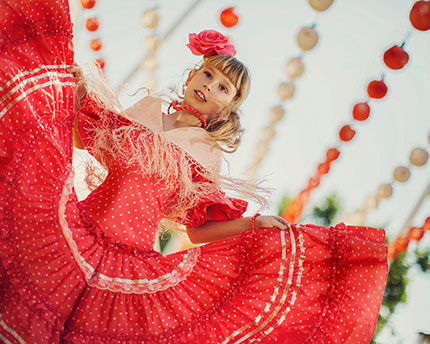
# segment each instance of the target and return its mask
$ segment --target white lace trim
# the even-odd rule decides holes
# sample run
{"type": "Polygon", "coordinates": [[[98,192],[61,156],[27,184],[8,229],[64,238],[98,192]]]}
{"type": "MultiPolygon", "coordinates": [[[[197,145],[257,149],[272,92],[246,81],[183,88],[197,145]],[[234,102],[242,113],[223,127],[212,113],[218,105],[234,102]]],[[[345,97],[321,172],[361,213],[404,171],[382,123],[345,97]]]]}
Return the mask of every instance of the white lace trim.
{"type": "Polygon", "coordinates": [[[153,279],[140,279],[134,280],[117,277],[113,277],[97,272],[95,268],[88,263],[80,253],[76,243],[73,238],[72,232],[68,225],[65,215],[65,208],[72,190],[74,175],[73,167],[70,164],[69,168],[70,172],[65,182],[59,205],[59,220],[63,233],[75,259],[85,276],[87,283],[91,286],[100,289],[106,289],[115,292],[139,294],[152,293],[167,289],[176,285],[187,278],[192,271],[200,254],[200,247],[196,247],[188,250],[184,255],[182,261],[170,272],[153,279]]]}

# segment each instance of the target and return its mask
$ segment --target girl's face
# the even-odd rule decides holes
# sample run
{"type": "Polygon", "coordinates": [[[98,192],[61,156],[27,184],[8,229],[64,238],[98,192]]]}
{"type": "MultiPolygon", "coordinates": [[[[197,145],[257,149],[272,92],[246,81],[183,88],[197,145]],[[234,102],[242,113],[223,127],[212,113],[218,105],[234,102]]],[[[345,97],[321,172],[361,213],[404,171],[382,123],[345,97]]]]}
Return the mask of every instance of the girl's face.
{"type": "Polygon", "coordinates": [[[191,105],[197,110],[208,120],[218,115],[226,105],[230,104],[235,96],[237,91],[235,87],[225,75],[215,67],[208,66],[196,71],[191,71],[187,80],[187,86],[182,104],[185,105],[191,105]]]}

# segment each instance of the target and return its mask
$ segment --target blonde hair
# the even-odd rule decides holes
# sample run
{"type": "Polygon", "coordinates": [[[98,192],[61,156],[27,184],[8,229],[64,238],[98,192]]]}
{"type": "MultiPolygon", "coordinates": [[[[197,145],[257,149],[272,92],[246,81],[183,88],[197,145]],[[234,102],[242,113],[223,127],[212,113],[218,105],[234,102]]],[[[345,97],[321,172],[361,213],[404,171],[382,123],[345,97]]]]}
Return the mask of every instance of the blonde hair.
{"type": "MultiPolygon", "coordinates": [[[[195,67],[195,71],[208,66],[216,68],[224,74],[233,84],[237,91],[231,103],[225,106],[223,117],[217,116],[209,121],[206,130],[206,138],[213,143],[212,149],[219,149],[227,153],[233,153],[238,149],[244,130],[240,124],[239,107],[249,94],[250,84],[250,78],[248,70],[242,63],[232,56],[226,55],[217,55],[208,58],[204,58],[200,66],[195,67]],[[225,145],[228,149],[223,148],[225,145]]],[[[230,197],[239,197],[248,201],[253,200],[260,205],[259,211],[268,207],[269,203],[268,199],[274,189],[259,186],[264,180],[254,182],[223,175],[215,171],[209,172],[197,168],[199,174],[205,178],[205,182],[195,182],[195,186],[187,180],[186,166],[184,162],[181,168],[182,172],[175,171],[185,189],[173,198],[165,217],[173,221],[184,216],[190,208],[196,205],[199,197],[213,192],[219,187],[224,191],[233,191],[238,194],[230,197]],[[259,194],[267,194],[266,198],[259,194]]],[[[137,147],[131,152],[124,153],[121,148],[124,136],[134,132],[136,128],[124,128],[117,139],[117,135],[121,132],[110,133],[108,127],[104,128],[97,128],[94,138],[94,146],[101,152],[108,152],[110,162],[118,154],[131,154],[130,161],[139,161],[138,165],[142,165],[142,175],[148,173],[148,165],[141,161],[143,156],[150,160],[150,151],[146,152],[146,147],[137,147]]],[[[86,79],[88,88],[98,94],[94,100],[106,111],[112,111],[127,118],[115,92],[109,86],[100,72],[91,67],[86,79]]],[[[90,189],[94,189],[97,185],[102,180],[90,166],[87,170],[86,182],[90,189]],[[98,182],[91,186],[90,180],[98,182]]],[[[156,147],[168,147],[158,137],[156,147]]],[[[171,229],[184,232],[184,229],[177,226],[167,226],[171,229]]],[[[101,162],[104,168],[109,170],[109,164],[101,162]]],[[[164,162],[153,161],[154,166],[164,162]]],[[[141,145],[145,146],[143,140],[141,145]]],[[[165,228],[161,228],[162,233],[165,228]]]]}

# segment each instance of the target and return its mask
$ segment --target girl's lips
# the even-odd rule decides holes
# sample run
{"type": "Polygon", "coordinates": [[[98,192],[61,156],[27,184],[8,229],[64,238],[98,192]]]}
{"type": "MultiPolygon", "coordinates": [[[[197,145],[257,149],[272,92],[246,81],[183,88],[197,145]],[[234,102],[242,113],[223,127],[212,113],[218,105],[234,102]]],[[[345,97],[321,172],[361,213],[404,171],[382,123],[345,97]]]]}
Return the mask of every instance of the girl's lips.
{"type": "Polygon", "coordinates": [[[204,102],[206,102],[206,99],[204,94],[203,93],[203,92],[196,90],[194,92],[196,98],[201,101],[204,102]]]}

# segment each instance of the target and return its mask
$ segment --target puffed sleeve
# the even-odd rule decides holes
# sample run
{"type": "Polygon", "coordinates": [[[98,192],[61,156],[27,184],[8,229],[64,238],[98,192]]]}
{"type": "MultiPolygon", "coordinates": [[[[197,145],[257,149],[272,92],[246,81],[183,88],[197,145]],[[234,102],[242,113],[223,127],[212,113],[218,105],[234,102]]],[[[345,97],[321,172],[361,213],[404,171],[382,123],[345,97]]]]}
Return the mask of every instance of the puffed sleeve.
{"type": "Polygon", "coordinates": [[[201,198],[196,206],[190,209],[187,213],[190,219],[188,222],[182,221],[180,222],[184,225],[195,227],[199,226],[208,221],[215,221],[230,220],[242,217],[248,206],[248,202],[240,199],[229,197],[223,192],[220,192],[213,194],[206,198],[201,198]]]}
{"type": "Polygon", "coordinates": [[[82,142],[91,155],[93,155],[99,162],[103,159],[106,162],[110,159],[106,156],[100,156],[104,149],[96,149],[94,137],[97,131],[106,130],[113,131],[113,130],[125,125],[129,125],[131,122],[122,116],[110,111],[107,111],[101,107],[94,99],[96,97],[94,93],[89,93],[84,99],[81,104],[81,108],[78,112],[78,117],[77,128],[82,142]]]}

